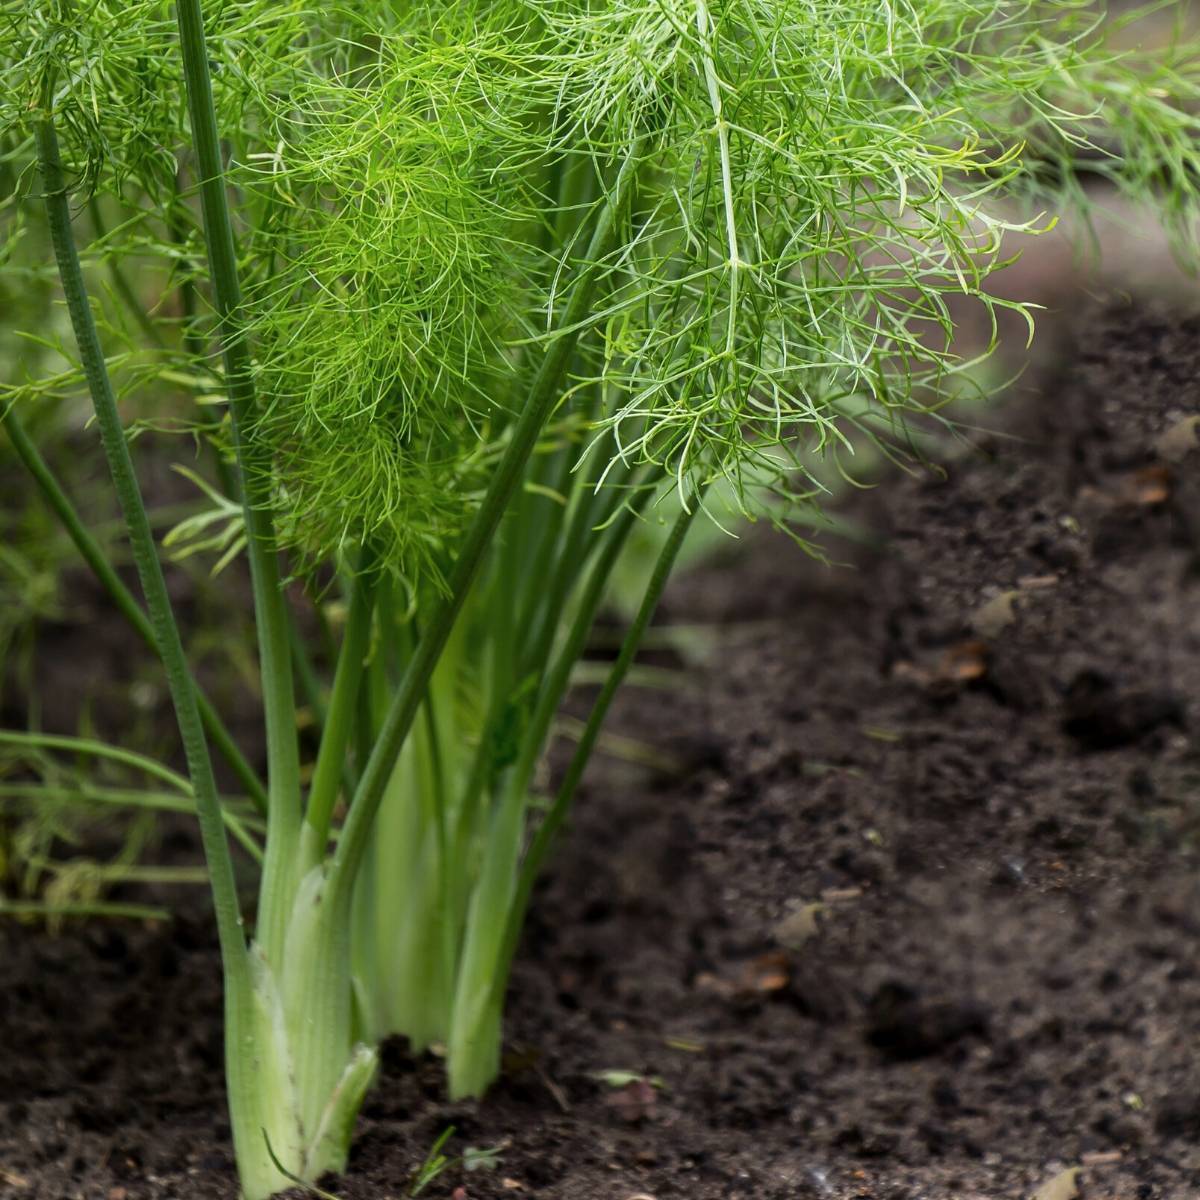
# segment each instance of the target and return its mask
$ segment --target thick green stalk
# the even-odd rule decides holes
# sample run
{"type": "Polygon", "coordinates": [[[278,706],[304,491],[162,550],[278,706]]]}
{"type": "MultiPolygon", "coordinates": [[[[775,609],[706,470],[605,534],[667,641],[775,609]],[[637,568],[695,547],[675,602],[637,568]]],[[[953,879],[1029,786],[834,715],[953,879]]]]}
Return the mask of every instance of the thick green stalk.
{"type": "Polygon", "coordinates": [[[510,440],[479,511],[457,554],[447,593],[424,628],[361,779],[333,860],[331,887],[349,887],[369,839],[370,827],[383,795],[394,764],[426,692],[428,682],[503,515],[518,487],[535,442],[559,398],[564,373],[588,314],[602,262],[615,241],[617,227],[627,211],[638,167],[633,156],[624,163],[612,196],[600,212],[585,261],[556,334],[546,350],[525,407],[511,432],[510,440]]]}
{"type": "Polygon", "coordinates": [[[177,0],[177,17],[206,241],[238,462],[259,641],[268,759],[269,829],[256,936],[273,968],[280,964],[295,886],[300,815],[299,756],[287,613],[280,581],[271,507],[271,463],[249,432],[256,405],[254,378],[243,314],[235,248],[225,186],[200,0],[177,0]]]}
{"type": "Polygon", "coordinates": [[[209,871],[225,977],[225,1031],[231,1117],[234,1128],[245,1127],[248,1090],[254,1068],[252,1057],[244,1052],[248,1041],[253,1039],[253,1001],[248,957],[237,899],[233,869],[211,764],[191,679],[147,515],[140,492],[89,303],[71,229],[71,219],[57,137],[52,123],[50,90],[48,85],[36,133],[49,227],[74,333],[100,428],[101,437],[126,524],[154,635],[165,669],[194,792],[202,842],[209,871]]]}
{"type": "Polygon", "coordinates": [[[617,560],[644,505],[649,502],[652,492],[648,486],[620,514],[605,534],[601,549],[589,574],[575,614],[562,645],[540,689],[537,703],[525,734],[521,755],[514,776],[514,785],[527,792],[555,715],[570,682],[571,673],[581,657],[617,560]]]}
{"type": "Polygon", "coordinates": [[[165,668],[187,762],[212,883],[222,953],[231,970],[244,970],[245,946],[232,868],[215,781],[199,712],[195,690],[170,603],[148,516],[143,502],[89,303],[71,228],[71,219],[57,137],[48,111],[37,126],[37,141],[51,237],[72,325],[100,429],[101,438],[130,539],[134,560],[146,599],[152,634],[165,668]]]}
{"type": "Polygon", "coordinates": [[[374,1051],[354,1044],[349,943],[350,892],[327,888],[323,864],[301,875],[299,762],[288,619],[273,534],[271,456],[250,434],[256,398],[221,159],[200,0],[177,0],[177,13],[203,219],[238,462],[260,649],[269,767],[268,835],[253,956],[254,1014],[250,1063],[227,1056],[232,1120],[242,1188],[249,1200],[258,1200],[287,1186],[288,1176],[272,1159],[272,1151],[291,1174],[308,1182],[344,1166],[352,1125],[375,1066],[374,1051]]]}
{"type": "Polygon", "coordinates": [[[293,667],[299,687],[299,694],[311,711],[312,721],[318,730],[323,730],[327,714],[326,706],[321,684],[314,666],[311,654],[295,620],[289,620],[289,642],[293,667]]]}
{"type": "MultiPolygon", "coordinates": [[[[536,617],[547,598],[546,580],[551,577],[554,551],[559,545],[564,524],[571,506],[570,501],[581,481],[575,470],[574,444],[569,442],[560,450],[553,490],[564,499],[562,503],[542,497],[540,508],[529,532],[531,545],[523,582],[516,598],[519,614],[519,628],[523,635],[535,625],[536,617]]],[[[518,655],[518,670],[525,669],[526,661],[518,655]]]]}
{"type": "Polygon", "coordinates": [[[469,855],[459,854],[451,838],[458,825],[463,767],[460,750],[469,737],[458,714],[458,691],[468,666],[469,622],[460,621],[447,645],[430,682],[423,714],[404,748],[378,816],[371,851],[377,863],[375,896],[384,903],[367,922],[375,931],[379,1034],[402,1033],[418,1048],[446,1039],[468,882],[473,873],[469,855]]]}
{"type": "Polygon", "coordinates": [[[526,657],[522,662],[522,670],[529,670],[546,661],[553,643],[560,615],[593,542],[596,529],[612,518],[619,505],[625,501],[624,491],[633,484],[634,473],[621,464],[611,472],[604,488],[599,494],[589,494],[581,488],[574,494],[575,509],[562,537],[548,584],[543,580],[540,594],[528,612],[528,628],[535,632],[526,638],[526,657]],[[610,493],[618,498],[610,508],[608,504],[610,493]]]}
{"type": "MultiPolygon", "coordinates": [[[[529,672],[544,670],[572,587],[580,575],[589,551],[593,545],[592,528],[599,514],[598,498],[577,488],[572,498],[573,510],[557,544],[558,551],[548,585],[544,576],[530,583],[536,602],[527,607],[521,619],[522,653],[517,670],[523,678],[529,672]]],[[[509,692],[498,693],[494,690],[458,809],[457,821],[451,844],[451,854],[460,854],[472,835],[484,791],[490,788],[495,770],[495,738],[509,701],[509,692]]],[[[621,476],[621,486],[628,482],[627,473],[621,476]]]]}
{"type": "Polygon", "coordinates": [[[524,906],[551,843],[569,810],[614,697],[632,664],[660,601],[680,550],[700,505],[702,490],[679,514],[655,564],[641,603],[603,686],[592,707],[582,735],[558,789],[554,803],[534,838],[522,867],[522,877],[519,894],[523,899],[521,909],[513,908],[507,942],[513,951],[524,919],[524,906]]]}
{"type": "MultiPolygon", "coordinates": [[[[153,627],[137,600],[105,557],[101,547],[80,519],[65,491],[26,432],[14,407],[10,406],[0,414],[0,419],[17,454],[80,554],[117,608],[140,637],[153,649],[157,649],[153,627]]],[[[197,703],[201,718],[214,746],[226,761],[259,811],[265,814],[267,807],[266,791],[254,770],[245,758],[206,695],[196,684],[197,703]]]]}

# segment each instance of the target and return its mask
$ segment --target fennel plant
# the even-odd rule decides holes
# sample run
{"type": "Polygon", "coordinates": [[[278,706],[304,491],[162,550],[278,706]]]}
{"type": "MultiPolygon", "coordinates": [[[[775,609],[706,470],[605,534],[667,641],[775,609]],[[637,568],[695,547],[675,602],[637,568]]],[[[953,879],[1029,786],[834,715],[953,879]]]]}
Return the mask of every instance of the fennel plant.
{"type": "Polygon", "coordinates": [[[973,379],[955,340],[955,304],[1030,312],[988,294],[987,279],[1060,203],[1085,201],[1081,172],[1157,202],[1182,248],[1195,247],[1198,56],[1186,45],[1144,56],[1114,53],[1083,0],[466,0],[309,6],[296,0],[176,1],[3,0],[0,145],[15,188],[8,213],[48,228],[75,341],[55,346],[55,369],[3,385],[3,420],[17,452],[122,613],[159,652],[169,681],[211,882],[225,975],[227,1088],[239,1175],[248,1200],[340,1168],[384,1035],[444,1045],[450,1094],[480,1096],[498,1072],[504,992],[535,878],[569,811],[601,726],[696,515],[766,518],[798,538],[823,489],[817,463],[844,464],[865,440],[902,455],[911,428],[973,379]],[[178,421],[182,394],[189,425],[210,443],[219,549],[245,553],[253,585],[267,762],[262,782],[193,678],[133,466],[123,407],[155,398],[178,421]],[[86,386],[142,583],[142,601],[129,593],[22,427],[22,409],[86,386]],[[666,527],[640,603],[561,781],[544,797],[537,772],[559,707],[632,531],[646,521],[666,527]],[[320,709],[320,748],[306,780],[298,749],[296,664],[311,686],[310,658],[281,581],[293,573],[323,580],[346,601],[335,672],[320,709]],[[236,828],[262,860],[250,938],[238,905],[227,833],[236,828]],[[215,749],[266,822],[248,826],[217,790],[215,749]],[[1019,221],[1008,202],[1037,196],[1048,206],[1019,221]]]}

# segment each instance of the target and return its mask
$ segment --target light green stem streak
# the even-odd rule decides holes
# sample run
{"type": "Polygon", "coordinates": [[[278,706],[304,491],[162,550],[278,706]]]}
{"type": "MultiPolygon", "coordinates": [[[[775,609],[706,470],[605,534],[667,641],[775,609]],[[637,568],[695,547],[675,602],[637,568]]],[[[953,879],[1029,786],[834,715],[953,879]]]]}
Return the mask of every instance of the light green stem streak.
{"type": "Polygon", "coordinates": [[[0,897],[0,915],[19,917],[44,916],[48,921],[69,917],[97,917],[113,919],[154,920],[170,920],[170,913],[162,908],[115,902],[74,903],[59,905],[43,901],[15,901],[0,897]]]}
{"type": "Polygon", "coordinates": [[[52,95],[48,80],[43,100],[44,111],[37,124],[36,134],[51,238],[85,377],[89,386],[105,452],[128,532],[155,639],[165,669],[194,793],[202,841],[209,870],[220,943],[227,981],[226,1012],[228,1036],[236,1040],[245,1028],[243,1002],[248,991],[248,964],[229,848],[195,692],[169,598],[148,517],[143,502],[87,296],[74,240],[57,136],[52,123],[52,95]]]}
{"type": "Polygon", "coordinates": [[[364,661],[368,646],[376,588],[375,562],[369,552],[365,552],[353,584],[349,611],[310,791],[302,842],[305,861],[302,870],[315,866],[324,856],[329,836],[331,818],[343,776],[343,767],[364,671],[364,661]]]}
{"type": "MultiPolygon", "coordinates": [[[[536,627],[536,617],[547,601],[546,579],[550,576],[554,552],[560,541],[562,529],[571,506],[571,501],[581,484],[579,473],[573,469],[576,464],[573,452],[576,448],[568,432],[567,443],[560,451],[553,488],[566,502],[560,504],[542,497],[542,509],[532,527],[533,547],[529,557],[524,586],[519,593],[519,629],[525,641],[528,631],[536,627]]],[[[519,658],[516,666],[519,673],[528,664],[519,658]]]]}
{"type": "Polygon", "coordinates": [[[714,29],[706,0],[696,0],[696,22],[701,44],[702,67],[710,104],[714,118],[714,130],[718,145],[726,232],[730,292],[726,347],[726,355],[732,355],[735,347],[736,319],[739,297],[739,283],[742,264],[738,241],[729,142],[729,124],[724,115],[720,80],[717,73],[713,53],[714,29]]]}
{"type": "MultiPolygon", "coordinates": [[[[590,571],[570,627],[551,670],[543,681],[534,712],[525,730],[518,762],[506,775],[504,795],[492,821],[485,844],[483,869],[470,903],[447,1049],[447,1066],[451,1098],[480,1095],[493,1080],[499,1059],[500,1008],[503,992],[494,990],[493,979],[505,966],[505,938],[510,908],[514,900],[520,851],[530,784],[553,718],[569,681],[571,670],[581,654],[615,564],[638,515],[638,506],[630,505],[604,534],[604,542],[590,571]]],[[[637,498],[643,503],[650,497],[648,492],[637,498]]]]}
{"type": "Polygon", "coordinates": [[[295,620],[289,620],[289,643],[293,666],[299,686],[299,693],[311,711],[312,719],[318,730],[323,730],[327,715],[327,710],[320,683],[305,641],[295,620]]]}
{"type": "MultiPolygon", "coordinates": [[[[13,406],[0,413],[0,419],[16,452],[78,551],[117,608],[135,631],[151,648],[157,650],[153,627],[136,599],[107,560],[101,547],[80,519],[65,491],[26,432],[13,406]]],[[[201,719],[215,747],[228,764],[260,812],[265,814],[267,810],[266,791],[254,770],[243,755],[211,703],[198,686],[194,684],[201,719]]]]}
{"type": "Polygon", "coordinates": [[[522,670],[534,669],[546,660],[555,636],[559,616],[563,609],[571,588],[581,569],[596,529],[610,518],[613,512],[606,508],[607,492],[617,494],[632,481],[632,473],[619,467],[610,475],[608,484],[600,495],[590,495],[581,487],[574,494],[575,507],[561,544],[549,586],[543,584],[540,604],[532,608],[528,615],[530,628],[536,630],[535,635],[527,639],[529,657],[522,663],[522,670]]]}
{"type": "Polygon", "coordinates": [[[499,970],[494,979],[494,1004],[501,1004],[511,961],[516,949],[533,886],[555,836],[567,816],[613,699],[634,660],[661,598],[702,497],[702,489],[680,513],[654,567],[638,611],[600,693],[594,702],[582,735],[556,795],[555,801],[538,830],[524,859],[515,897],[510,909],[499,970]]]}
{"type": "Polygon", "coordinates": [[[570,681],[572,671],[581,657],[617,560],[644,504],[649,501],[651,492],[648,487],[621,514],[606,532],[604,545],[590,573],[571,626],[539,693],[538,703],[526,734],[521,758],[514,774],[513,785],[527,795],[539,757],[543,751],[550,727],[570,681]]]}
{"type": "Polygon", "coordinates": [[[300,814],[299,758],[287,612],[280,582],[271,511],[271,461],[248,434],[256,403],[253,373],[244,325],[233,235],[226,195],[200,0],[178,0],[176,8],[207,247],[238,461],[259,640],[268,758],[269,827],[256,937],[273,967],[280,965],[295,888],[300,814]]]}
{"type": "Polygon", "coordinates": [[[332,890],[349,889],[367,843],[371,826],[395,762],[424,696],[431,676],[502,517],[516,491],[537,438],[559,398],[564,372],[587,316],[603,260],[615,240],[617,224],[627,209],[637,171],[637,159],[632,155],[623,163],[614,192],[601,210],[584,263],[555,337],[548,345],[523,412],[513,428],[508,445],[481,506],[455,560],[447,593],[424,629],[363,774],[333,859],[330,884],[332,890]]]}
{"type": "Polygon", "coordinates": [[[153,759],[125,749],[92,739],[67,735],[50,734],[33,731],[14,731],[0,730],[0,745],[10,745],[22,748],[34,747],[62,750],[85,756],[93,755],[118,762],[165,782],[178,789],[183,796],[191,795],[191,785],[187,779],[153,759]]]}
{"type": "MultiPolygon", "coordinates": [[[[525,649],[518,669],[522,673],[541,669],[549,656],[558,627],[558,622],[575,582],[579,577],[594,540],[592,532],[595,526],[604,524],[612,515],[604,502],[608,488],[598,495],[592,495],[577,487],[572,498],[574,509],[562,535],[549,587],[543,582],[539,605],[529,610],[521,626],[525,649]]],[[[502,697],[494,697],[487,713],[459,808],[456,827],[451,844],[451,854],[464,854],[478,816],[483,790],[491,785],[496,732],[504,705],[502,697]]],[[[620,471],[612,489],[616,491],[630,481],[629,472],[620,471]]]]}

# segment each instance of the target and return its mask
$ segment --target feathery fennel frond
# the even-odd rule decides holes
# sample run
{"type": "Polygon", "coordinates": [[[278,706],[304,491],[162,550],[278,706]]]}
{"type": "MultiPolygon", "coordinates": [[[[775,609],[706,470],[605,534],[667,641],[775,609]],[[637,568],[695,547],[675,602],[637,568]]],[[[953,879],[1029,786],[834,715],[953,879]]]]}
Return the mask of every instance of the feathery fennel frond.
{"type": "MultiPolygon", "coordinates": [[[[447,550],[470,517],[529,379],[525,364],[579,263],[583,233],[623,160],[637,159],[637,195],[573,360],[561,416],[593,427],[592,455],[656,464],[681,482],[723,476],[744,513],[814,498],[813,457],[847,455],[861,438],[903,441],[903,417],[932,413],[971,376],[953,333],[964,300],[994,326],[999,308],[1027,309],[989,294],[987,279],[1065,204],[1087,204],[1082,179],[1098,174],[1133,196],[1157,195],[1179,249],[1195,254],[1198,72],[1188,47],[1131,55],[1112,50],[1088,0],[566,0],[472,0],[371,9],[242,0],[213,14],[214,94],[239,204],[249,335],[261,375],[261,434],[271,445],[287,540],[313,561],[335,548],[379,537],[406,576],[440,575],[447,550]],[[1023,220],[1010,216],[1013,195],[1037,199],[1023,220]]],[[[194,373],[197,337],[220,392],[204,286],[171,14],[156,0],[115,9],[109,0],[75,14],[7,0],[4,116],[18,129],[49,70],[58,81],[53,101],[77,195],[110,191],[125,197],[126,219],[92,247],[98,263],[161,259],[174,265],[162,288],[189,287],[199,306],[185,326],[165,301],[152,308],[164,342],[152,355],[114,352],[113,371],[124,395],[194,373]]],[[[108,312],[114,342],[132,334],[108,312]]]]}
{"type": "Polygon", "coordinates": [[[1088,5],[928,0],[924,3],[782,3],[759,0],[621,0],[612,4],[544,5],[552,43],[566,46],[557,95],[567,144],[613,147],[648,139],[641,211],[612,274],[611,294],[597,331],[605,346],[594,368],[612,402],[603,419],[625,458],[656,461],[679,477],[724,475],[749,512],[766,481],[804,478],[806,460],[893,426],[897,413],[929,411],[968,365],[956,352],[951,304],[964,296],[990,316],[1012,305],[989,294],[986,280],[1049,216],[1014,222],[1000,203],[1042,166],[1030,149],[1052,147],[1063,179],[1103,132],[1120,143],[1103,161],[1122,187],[1142,194],[1166,183],[1169,215],[1178,230],[1196,230],[1194,116],[1184,107],[1194,92],[1182,58],[1148,73],[1106,53],[1088,5]]]}

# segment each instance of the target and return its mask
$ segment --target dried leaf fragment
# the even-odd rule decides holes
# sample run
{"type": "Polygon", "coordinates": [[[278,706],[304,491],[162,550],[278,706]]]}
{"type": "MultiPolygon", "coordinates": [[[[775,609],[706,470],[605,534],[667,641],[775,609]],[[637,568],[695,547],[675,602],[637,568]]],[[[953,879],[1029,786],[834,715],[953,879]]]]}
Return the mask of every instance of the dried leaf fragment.
{"type": "MultiPolygon", "coordinates": [[[[894,677],[912,682],[923,688],[940,691],[954,688],[981,678],[988,672],[988,648],[984,641],[971,639],[948,646],[936,660],[926,665],[903,662],[896,663],[892,672],[894,677]]],[[[1008,603],[1006,624],[1012,621],[1011,599],[1008,603]]],[[[869,736],[878,736],[872,730],[865,730],[869,736]]],[[[1003,626],[997,624],[992,636],[1003,626]]],[[[977,632],[983,632],[976,623],[977,632]]],[[[1015,596],[1015,592],[1003,595],[1015,596]]],[[[895,735],[890,740],[899,740],[895,735]]]]}
{"type": "Polygon", "coordinates": [[[973,640],[959,643],[949,648],[943,657],[940,673],[944,679],[954,682],[969,682],[983,677],[987,671],[987,647],[983,642],[973,640]]]}
{"type": "Polygon", "coordinates": [[[791,977],[791,966],[788,954],[781,952],[772,952],[762,955],[745,964],[739,979],[738,989],[745,993],[770,993],[779,991],[787,987],[791,977]]]}
{"type": "Polygon", "coordinates": [[[973,615],[971,621],[973,628],[985,639],[994,639],[1008,626],[1013,623],[1016,617],[1015,603],[1020,594],[1018,590],[1006,590],[986,601],[973,615]]]}
{"type": "Polygon", "coordinates": [[[722,997],[728,997],[735,991],[734,986],[728,981],[713,972],[704,971],[697,974],[692,985],[699,991],[722,997]]]}
{"type": "Polygon", "coordinates": [[[859,887],[845,887],[843,888],[827,888],[822,890],[821,895],[822,901],[829,905],[859,899],[863,894],[863,889],[859,887]]]}
{"type": "Polygon", "coordinates": [[[1155,506],[1166,502],[1170,496],[1171,486],[1171,478],[1169,467],[1158,465],[1145,468],[1134,473],[1131,481],[1135,503],[1144,507],[1155,506]]]}
{"type": "Polygon", "coordinates": [[[774,925],[772,932],[774,940],[789,950],[798,951],[811,939],[819,934],[820,928],[818,916],[825,909],[821,902],[812,902],[790,912],[774,925]]]}
{"type": "Polygon", "coordinates": [[[1173,425],[1161,434],[1155,444],[1158,455],[1170,462],[1180,462],[1193,450],[1200,446],[1200,416],[1193,415],[1184,418],[1173,425]]]}
{"type": "Polygon", "coordinates": [[[648,1080],[639,1078],[631,1082],[605,1098],[605,1104],[611,1107],[620,1119],[633,1125],[654,1116],[657,1104],[657,1093],[655,1087],[648,1080]]]}
{"type": "Polygon", "coordinates": [[[1079,1167],[1065,1169],[1039,1188],[1033,1195],[1032,1200],[1075,1200],[1080,1194],[1078,1185],[1079,1167]]]}

